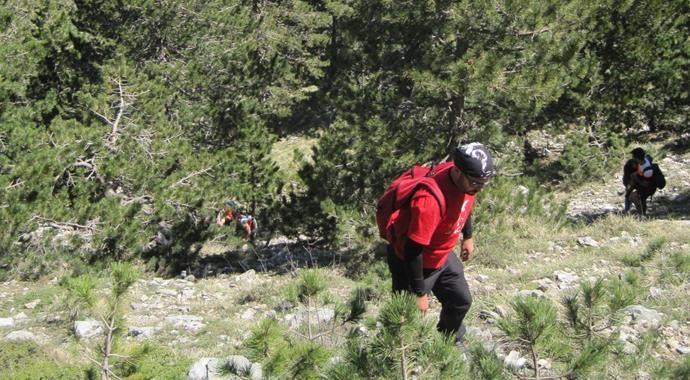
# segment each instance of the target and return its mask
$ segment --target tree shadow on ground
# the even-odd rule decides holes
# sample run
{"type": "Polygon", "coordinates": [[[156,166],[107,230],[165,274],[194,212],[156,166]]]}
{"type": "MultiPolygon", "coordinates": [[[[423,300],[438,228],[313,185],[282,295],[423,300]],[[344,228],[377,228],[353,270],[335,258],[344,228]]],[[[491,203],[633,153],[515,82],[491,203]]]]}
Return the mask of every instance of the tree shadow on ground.
{"type": "Polygon", "coordinates": [[[690,134],[684,134],[673,139],[664,144],[663,148],[676,154],[683,154],[690,151],[690,134]]]}
{"type": "Polygon", "coordinates": [[[272,274],[294,273],[299,269],[308,268],[337,267],[343,269],[347,277],[356,278],[367,272],[376,261],[385,260],[385,245],[379,243],[372,249],[367,251],[358,248],[340,249],[311,245],[305,241],[275,243],[268,246],[246,244],[242,247],[228,247],[222,251],[206,255],[200,255],[184,264],[178,263],[179,272],[169,274],[175,276],[179,275],[182,270],[199,278],[206,278],[243,273],[252,269],[258,272],[272,274]]]}

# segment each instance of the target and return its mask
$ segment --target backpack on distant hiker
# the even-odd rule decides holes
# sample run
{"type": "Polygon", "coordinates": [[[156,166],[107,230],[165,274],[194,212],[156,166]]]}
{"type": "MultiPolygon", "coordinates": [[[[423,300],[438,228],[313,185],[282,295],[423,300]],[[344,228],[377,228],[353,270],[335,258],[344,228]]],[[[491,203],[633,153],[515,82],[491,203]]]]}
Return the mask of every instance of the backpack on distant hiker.
{"type": "MultiPolygon", "coordinates": [[[[412,197],[416,191],[421,188],[425,188],[435,197],[439,204],[442,216],[446,209],[446,203],[444,195],[436,182],[431,178],[436,172],[433,168],[416,165],[393,180],[378,201],[376,215],[378,228],[380,237],[387,240],[392,243],[393,238],[388,232],[391,217],[396,211],[409,206],[412,197]]],[[[403,231],[397,231],[395,235],[399,235],[403,231]]]]}
{"type": "Polygon", "coordinates": [[[653,174],[652,175],[651,180],[651,184],[657,189],[663,189],[666,185],[666,180],[664,175],[657,163],[652,163],[653,174]]]}

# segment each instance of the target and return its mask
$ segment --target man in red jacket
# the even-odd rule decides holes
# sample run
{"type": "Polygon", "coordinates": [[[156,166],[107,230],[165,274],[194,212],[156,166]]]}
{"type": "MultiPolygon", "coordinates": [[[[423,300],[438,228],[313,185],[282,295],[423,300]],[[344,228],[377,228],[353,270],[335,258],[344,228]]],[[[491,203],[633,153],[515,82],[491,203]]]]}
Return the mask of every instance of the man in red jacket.
{"type": "Polygon", "coordinates": [[[481,143],[472,143],[456,148],[452,162],[443,163],[434,168],[433,179],[441,190],[446,200],[446,210],[442,212],[438,201],[428,189],[421,188],[415,192],[411,199],[409,207],[392,216],[391,226],[393,230],[405,231],[405,238],[395,239],[395,243],[389,246],[388,263],[391,272],[394,291],[409,291],[417,295],[417,305],[422,313],[428,310],[428,293],[433,293],[443,305],[437,327],[441,332],[455,336],[456,344],[462,346],[465,329],[462,322],[471,305],[472,301],[468,285],[464,276],[463,264],[452,251],[462,234],[461,257],[464,262],[474,254],[474,243],[472,237],[471,211],[476,193],[481,191],[493,175],[493,162],[489,151],[481,143]]]}

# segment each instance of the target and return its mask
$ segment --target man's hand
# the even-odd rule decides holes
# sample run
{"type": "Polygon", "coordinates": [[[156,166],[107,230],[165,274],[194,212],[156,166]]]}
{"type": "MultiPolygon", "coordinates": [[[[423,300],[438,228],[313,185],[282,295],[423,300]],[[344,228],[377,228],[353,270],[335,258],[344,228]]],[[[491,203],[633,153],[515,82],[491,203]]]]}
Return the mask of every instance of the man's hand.
{"type": "Polygon", "coordinates": [[[468,238],[463,240],[461,248],[461,258],[463,262],[468,261],[472,256],[474,252],[474,245],[473,240],[472,238],[468,238]]]}
{"type": "Polygon", "coordinates": [[[429,307],[428,295],[424,294],[425,295],[417,296],[416,301],[416,302],[418,309],[423,313],[421,314],[426,314],[427,311],[429,307]]]}

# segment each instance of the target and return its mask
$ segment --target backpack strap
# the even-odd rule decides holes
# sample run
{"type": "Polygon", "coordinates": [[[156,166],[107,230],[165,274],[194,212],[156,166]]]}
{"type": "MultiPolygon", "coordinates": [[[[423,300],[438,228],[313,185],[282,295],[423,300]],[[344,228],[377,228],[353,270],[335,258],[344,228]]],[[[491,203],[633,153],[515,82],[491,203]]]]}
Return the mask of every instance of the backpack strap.
{"type": "Polygon", "coordinates": [[[412,198],[416,192],[420,187],[423,187],[429,191],[438,203],[440,212],[441,219],[445,219],[446,207],[446,201],[445,196],[436,182],[432,177],[437,173],[436,171],[437,165],[432,167],[426,175],[424,180],[418,184],[416,188],[412,192],[410,196],[410,203],[412,198]]]}

